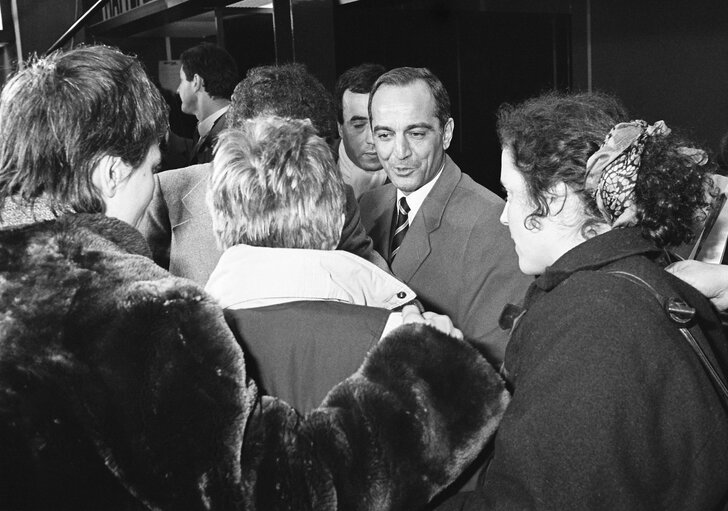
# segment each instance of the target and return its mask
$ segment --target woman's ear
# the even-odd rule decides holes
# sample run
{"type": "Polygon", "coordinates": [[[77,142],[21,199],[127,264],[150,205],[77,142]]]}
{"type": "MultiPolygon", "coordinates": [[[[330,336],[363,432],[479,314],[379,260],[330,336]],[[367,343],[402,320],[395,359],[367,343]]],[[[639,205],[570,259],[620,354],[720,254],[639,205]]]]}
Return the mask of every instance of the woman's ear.
{"type": "Polygon", "coordinates": [[[549,211],[551,215],[557,215],[563,210],[566,205],[567,199],[569,195],[570,189],[563,181],[559,181],[549,189],[548,194],[549,211]]]}
{"type": "Polygon", "coordinates": [[[98,162],[92,174],[92,181],[93,183],[105,199],[114,197],[121,182],[127,178],[131,168],[122,161],[120,157],[116,156],[105,155],[98,162]]]}

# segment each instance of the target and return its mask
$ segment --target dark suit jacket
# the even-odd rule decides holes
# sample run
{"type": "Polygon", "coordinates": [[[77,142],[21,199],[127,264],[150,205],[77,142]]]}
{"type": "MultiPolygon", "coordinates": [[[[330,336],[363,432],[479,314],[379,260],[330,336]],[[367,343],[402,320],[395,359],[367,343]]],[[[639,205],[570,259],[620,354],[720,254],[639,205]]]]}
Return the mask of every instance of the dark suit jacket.
{"type": "Polygon", "coordinates": [[[190,152],[189,163],[191,165],[211,162],[213,157],[213,150],[219,134],[225,129],[227,124],[226,121],[227,111],[215,121],[209,133],[203,138],[201,143],[198,143],[197,132],[195,131],[196,136],[193,140],[193,144],[190,152]]]}
{"type": "MultiPolygon", "coordinates": [[[[531,280],[520,272],[513,243],[506,228],[498,222],[504,204],[501,199],[463,173],[447,155],[443,172],[413,220],[391,268],[393,274],[412,288],[427,310],[447,314],[466,336],[479,344],[495,362],[502,361],[508,334],[499,328],[498,319],[505,303],[520,303],[531,280]]],[[[363,225],[374,241],[374,247],[385,259],[389,259],[392,218],[395,209],[396,189],[391,183],[365,193],[359,201],[363,225]]]]}
{"type": "MultiPolygon", "coordinates": [[[[145,215],[137,226],[147,240],[152,250],[155,262],[175,275],[188,278],[202,285],[206,283],[221,254],[213,234],[211,216],[206,205],[207,179],[211,171],[210,164],[202,164],[159,173],[155,177],[155,189],[153,197],[145,215]]],[[[373,248],[372,241],[366,233],[361,223],[359,210],[352,188],[346,185],[346,217],[340,243],[337,248],[357,254],[389,272],[388,265],[373,248]]]]}

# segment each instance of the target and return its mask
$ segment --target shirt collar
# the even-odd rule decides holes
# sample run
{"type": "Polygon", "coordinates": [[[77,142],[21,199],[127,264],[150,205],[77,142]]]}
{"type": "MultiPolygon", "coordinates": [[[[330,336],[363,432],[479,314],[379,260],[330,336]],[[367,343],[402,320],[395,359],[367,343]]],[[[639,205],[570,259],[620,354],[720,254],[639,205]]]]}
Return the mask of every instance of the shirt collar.
{"type": "Polygon", "coordinates": [[[229,110],[229,105],[218,110],[204,119],[199,122],[197,126],[197,129],[200,136],[201,137],[208,135],[216,121],[229,110]]]}
{"type": "Polygon", "coordinates": [[[416,214],[426,198],[442,174],[447,158],[443,156],[443,161],[440,169],[434,178],[418,189],[408,195],[406,195],[398,189],[397,192],[397,203],[402,197],[406,197],[408,205],[410,209],[408,216],[408,223],[411,224],[416,214]]]}

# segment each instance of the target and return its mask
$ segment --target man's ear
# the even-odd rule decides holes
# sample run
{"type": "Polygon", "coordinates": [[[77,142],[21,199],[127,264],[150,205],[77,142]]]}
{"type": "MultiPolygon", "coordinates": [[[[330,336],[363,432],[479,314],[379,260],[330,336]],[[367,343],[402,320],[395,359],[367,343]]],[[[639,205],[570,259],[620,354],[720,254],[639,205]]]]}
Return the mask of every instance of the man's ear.
{"type": "Polygon", "coordinates": [[[342,129],[342,124],[337,122],[337,126],[338,130],[339,138],[343,138],[342,129]]]}
{"type": "Polygon", "coordinates": [[[454,128],[454,122],[453,118],[449,118],[444,127],[443,132],[443,150],[447,150],[451,142],[453,134],[454,128]]]}
{"type": "Polygon", "coordinates": [[[130,171],[130,167],[122,161],[121,157],[106,155],[100,159],[92,173],[92,181],[104,198],[112,198],[116,194],[119,184],[128,177],[130,171]]]}
{"type": "Polygon", "coordinates": [[[201,90],[204,90],[204,80],[199,74],[195,74],[193,77],[192,81],[192,85],[195,92],[197,92],[201,90]]]}

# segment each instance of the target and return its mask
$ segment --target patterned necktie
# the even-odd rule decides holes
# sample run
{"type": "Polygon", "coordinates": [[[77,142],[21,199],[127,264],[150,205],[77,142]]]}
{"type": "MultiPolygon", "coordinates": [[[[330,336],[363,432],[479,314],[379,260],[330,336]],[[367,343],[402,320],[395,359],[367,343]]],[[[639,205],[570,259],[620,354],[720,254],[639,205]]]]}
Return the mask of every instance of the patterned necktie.
{"type": "Polygon", "coordinates": [[[407,231],[409,223],[408,222],[408,214],[410,210],[405,197],[401,197],[398,204],[395,229],[394,227],[390,248],[390,257],[389,262],[392,263],[399,249],[407,231]]]}

